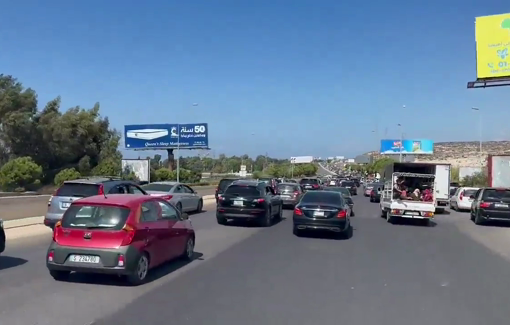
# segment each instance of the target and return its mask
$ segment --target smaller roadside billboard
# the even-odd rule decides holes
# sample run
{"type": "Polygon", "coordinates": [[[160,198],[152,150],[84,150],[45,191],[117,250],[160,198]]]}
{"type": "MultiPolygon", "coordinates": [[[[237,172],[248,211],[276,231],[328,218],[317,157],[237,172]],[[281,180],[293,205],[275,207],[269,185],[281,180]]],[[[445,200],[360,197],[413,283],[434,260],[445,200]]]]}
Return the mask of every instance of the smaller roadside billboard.
{"type": "Polygon", "coordinates": [[[422,139],[407,139],[403,140],[387,139],[381,139],[381,147],[380,154],[384,155],[389,154],[401,154],[399,153],[410,155],[423,155],[421,154],[429,155],[433,154],[434,144],[432,140],[422,139]]]}
{"type": "Polygon", "coordinates": [[[314,161],[314,157],[312,156],[300,156],[296,157],[292,157],[290,158],[290,162],[293,164],[298,164],[311,163],[314,161]]]}
{"type": "Polygon", "coordinates": [[[502,78],[510,76],[510,13],[490,16],[477,17],[475,21],[476,60],[477,70],[477,79],[502,78]]]}

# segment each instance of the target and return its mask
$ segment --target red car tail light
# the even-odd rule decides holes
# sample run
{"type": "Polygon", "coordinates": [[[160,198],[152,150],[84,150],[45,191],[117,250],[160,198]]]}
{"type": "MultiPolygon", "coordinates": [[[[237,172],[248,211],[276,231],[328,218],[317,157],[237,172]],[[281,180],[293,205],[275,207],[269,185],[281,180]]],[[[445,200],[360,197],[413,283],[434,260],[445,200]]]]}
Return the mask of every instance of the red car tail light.
{"type": "Polygon", "coordinates": [[[48,262],[53,262],[54,260],[54,251],[52,250],[48,252],[47,259],[48,262]]]}
{"type": "Polygon", "coordinates": [[[462,191],[459,196],[459,200],[460,198],[461,202],[464,196],[464,191],[462,191]]]}
{"type": "Polygon", "coordinates": [[[300,216],[304,215],[303,214],[302,210],[299,208],[295,208],[294,210],[294,214],[300,216]]]}
{"type": "Polygon", "coordinates": [[[61,221],[58,221],[54,226],[52,239],[54,242],[58,242],[58,238],[59,232],[60,232],[62,228],[61,223],[61,221]]]}
{"type": "Polygon", "coordinates": [[[293,196],[298,196],[299,195],[299,191],[295,191],[293,194],[293,196]]]}
{"type": "Polygon", "coordinates": [[[372,196],[376,195],[375,194],[374,190],[371,190],[370,195],[372,196]]]}
{"type": "Polygon", "coordinates": [[[161,198],[168,201],[172,199],[173,197],[173,195],[163,195],[165,196],[161,196],[161,198]]]}
{"type": "Polygon", "coordinates": [[[338,212],[337,217],[340,218],[346,218],[347,214],[348,213],[344,210],[342,210],[338,212]]]}
{"type": "Polygon", "coordinates": [[[127,224],[121,229],[126,232],[126,234],[121,244],[121,246],[126,246],[131,244],[134,238],[136,231],[137,230],[133,227],[127,224]]]}
{"type": "Polygon", "coordinates": [[[264,203],[265,201],[265,199],[261,198],[259,199],[254,199],[253,202],[256,203],[264,203]]]}
{"type": "Polygon", "coordinates": [[[480,204],[480,208],[488,208],[490,207],[490,203],[486,202],[481,202],[480,204]]]}
{"type": "Polygon", "coordinates": [[[312,187],[315,188],[319,188],[319,185],[317,184],[313,184],[312,187]]]}

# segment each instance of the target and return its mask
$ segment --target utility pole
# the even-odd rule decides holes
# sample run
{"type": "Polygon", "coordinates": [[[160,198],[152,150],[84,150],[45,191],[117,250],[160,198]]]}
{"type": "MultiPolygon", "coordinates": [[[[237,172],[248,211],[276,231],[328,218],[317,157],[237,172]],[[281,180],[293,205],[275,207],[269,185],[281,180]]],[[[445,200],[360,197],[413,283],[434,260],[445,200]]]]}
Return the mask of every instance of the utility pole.
{"type": "Polygon", "coordinates": [[[400,124],[398,124],[399,129],[400,133],[400,137],[399,154],[399,162],[402,162],[402,156],[403,140],[403,133],[401,127],[403,126],[400,124]]]}

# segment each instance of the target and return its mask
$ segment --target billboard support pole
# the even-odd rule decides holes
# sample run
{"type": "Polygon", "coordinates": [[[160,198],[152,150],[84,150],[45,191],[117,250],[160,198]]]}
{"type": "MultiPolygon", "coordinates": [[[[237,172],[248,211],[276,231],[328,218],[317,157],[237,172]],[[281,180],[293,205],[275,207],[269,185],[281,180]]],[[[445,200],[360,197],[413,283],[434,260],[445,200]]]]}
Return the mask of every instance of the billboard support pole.
{"type": "Polygon", "coordinates": [[[180,127],[179,129],[179,136],[177,146],[177,154],[176,171],[176,180],[179,184],[180,180],[180,145],[180,127]]]}
{"type": "Polygon", "coordinates": [[[401,124],[398,124],[399,127],[401,132],[400,133],[400,137],[399,154],[399,162],[402,162],[402,155],[403,139],[403,134],[401,128],[401,124]]]}

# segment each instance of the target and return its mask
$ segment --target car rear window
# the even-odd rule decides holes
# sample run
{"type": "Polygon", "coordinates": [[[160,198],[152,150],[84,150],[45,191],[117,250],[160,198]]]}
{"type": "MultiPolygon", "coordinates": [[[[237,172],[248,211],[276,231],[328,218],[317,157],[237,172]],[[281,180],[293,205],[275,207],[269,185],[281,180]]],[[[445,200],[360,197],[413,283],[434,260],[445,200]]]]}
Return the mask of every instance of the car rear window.
{"type": "Polygon", "coordinates": [[[350,181],[344,181],[340,184],[345,187],[350,187],[354,186],[354,182],[350,181]]]}
{"type": "Polygon", "coordinates": [[[227,189],[224,194],[227,195],[237,196],[241,197],[250,196],[260,196],[260,193],[258,189],[254,186],[233,185],[232,185],[227,188],[227,189]]]}
{"type": "Polygon", "coordinates": [[[124,226],[128,218],[130,212],[130,208],[121,207],[86,205],[81,205],[77,204],[71,206],[65,213],[62,220],[62,226],[65,228],[92,229],[97,230],[121,230],[124,226]]]}
{"type": "Polygon", "coordinates": [[[342,197],[340,193],[338,193],[327,191],[310,191],[305,194],[301,200],[300,204],[313,203],[320,203],[335,204],[340,204],[342,201],[342,197]]]}
{"type": "Polygon", "coordinates": [[[300,184],[318,184],[318,180],[316,179],[301,179],[300,182],[300,184]]]}
{"type": "Polygon", "coordinates": [[[146,191],[168,192],[174,187],[174,185],[168,184],[164,184],[150,183],[152,184],[143,185],[142,188],[143,189],[146,191]]]}
{"type": "Polygon", "coordinates": [[[235,181],[237,179],[224,179],[220,181],[218,185],[218,189],[223,190],[225,189],[235,181]]]}
{"type": "Polygon", "coordinates": [[[281,191],[296,191],[298,190],[298,186],[296,185],[280,184],[278,186],[278,190],[281,191]]]}
{"type": "Polygon", "coordinates": [[[99,193],[99,184],[75,183],[64,183],[56,192],[55,196],[70,197],[88,197],[100,194],[99,193]]]}
{"type": "Polygon", "coordinates": [[[478,191],[475,189],[466,189],[468,190],[464,190],[464,194],[463,195],[467,197],[469,197],[475,194],[478,191]]]}
{"type": "Polygon", "coordinates": [[[453,196],[457,190],[457,188],[454,188],[450,189],[450,195],[453,196]]]}
{"type": "Polygon", "coordinates": [[[510,203],[510,190],[506,189],[486,189],[483,194],[482,200],[487,201],[509,201],[510,203]]]}

